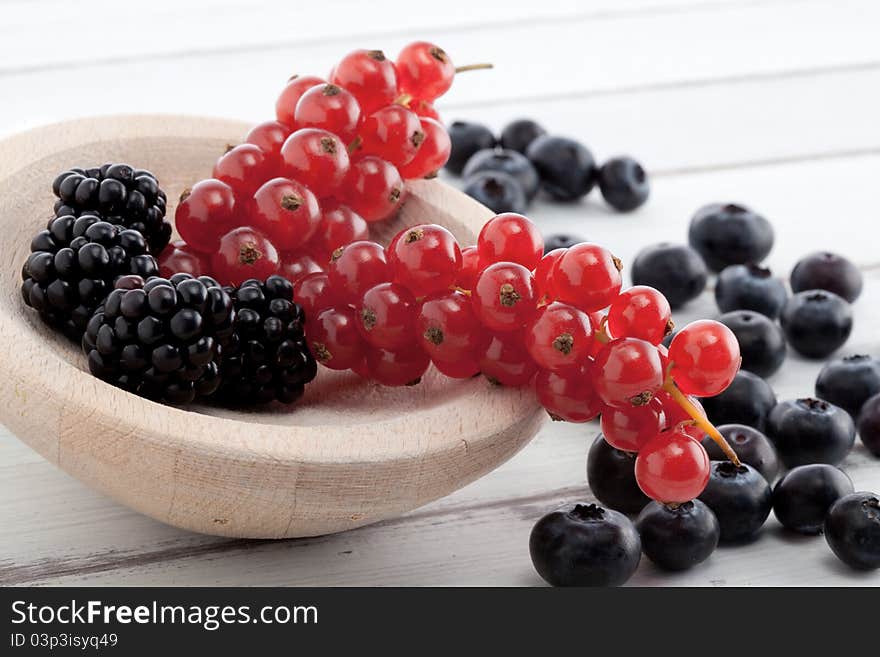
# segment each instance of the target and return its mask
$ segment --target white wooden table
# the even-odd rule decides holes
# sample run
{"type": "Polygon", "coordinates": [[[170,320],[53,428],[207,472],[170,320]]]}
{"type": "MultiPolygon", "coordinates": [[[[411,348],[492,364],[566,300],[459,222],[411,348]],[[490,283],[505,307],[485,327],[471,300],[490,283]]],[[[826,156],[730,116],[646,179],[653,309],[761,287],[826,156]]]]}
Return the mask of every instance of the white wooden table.
{"type": "MultiPolygon", "coordinates": [[[[384,48],[389,54],[416,37],[441,43],[459,63],[493,60],[496,71],[463,75],[440,106],[445,117],[481,120],[497,128],[518,115],[536,118],[555,132],[581,138],[600,158],[626,151],[642,159],[653,175],[653,198],[640,212],[627,216],[609,213],[597,199],[570,206],[538,204],[531,213],[546,232],[575,232],[609,245],[627,263],[641,246],[662,240],[683,241],[689,215],[707,201],[734,200],[754,206],[774,223],[778,241],[768,263],[783,274],[805,252],[825,247],[848,255],[865,270],[867,288],[855,307],[856,329],[842,353],[880,354],[880,258],[877,254],[877,182],[880,171],[880,4],[872,0],[583,0],[405,3],[392,0],[303,2],[225,0],[182,2],[154,0],[129,11],[117,1],[93,0],[87,6],[56,0],[0,0],[0,137],[45,123],[81,116],[125,112],[157,112],[220,115],[256,121],[272,118],[274,99],[284,80],[293,72],[325,74],[333,60],[354,47],[384,48]]],[[[526,539],[535,520],[557,504],[591,497],[585,481],[585,456],[597,426],[548,424],[531,445],[499,470],[453,495],[399,519],[342,535],[283,542],[240,541],[189,534],[160,524],[113,503],[55,469],[0,427],[0,584],[179,585],[531,585],[540,583],[529,562],[526,539]]],[[[854,574],[839,563],[821,538],[792,538],[771,518],[760,541],[748,547],[719,549],[705,565],[671,577],[644,561],[631,583],[642,585],[880,585],[880,573],[854,574]]],[[[819,364],[791,357],[772,382],[780,398],[810,395],[819,364]]],[[[880,464],[859,445],[844,465],[858,489],[880,490],[880,464]]],[[[676,317],[679,322],[717,313],[709,293],[676,317]]]]}

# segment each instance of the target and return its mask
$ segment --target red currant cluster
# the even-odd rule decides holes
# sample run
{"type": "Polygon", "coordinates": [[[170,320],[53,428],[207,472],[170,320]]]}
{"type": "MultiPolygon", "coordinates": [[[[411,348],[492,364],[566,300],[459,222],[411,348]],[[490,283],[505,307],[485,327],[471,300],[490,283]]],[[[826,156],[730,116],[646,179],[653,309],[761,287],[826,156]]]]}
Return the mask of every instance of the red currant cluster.
{"type": "Polygon", "coordinates": [[[378,50],[359,50],[349,53],[333,68],[327,80],[312,76],[293,76],[276,102],[276,119],[256,125],[246,136],[245,143],[231,148],[215,163],[212,178],[198,182],[182,195],[174,223],[183,240],[175,243],[159,257],[163,273],[211,274],[224,284],[239,284],[244,280],[279,273],[294,281],[308,273],[322,270],[337,247],[369,238],[368,224],[390,218],[406,196],[405,180],[434,176],[449,157],[451,142],[431,103],[449,89],[457,70],[441,48],[426,42],[415,42],[405,47],[394,62],[378,50]]]}
{"type": "Polygon", "coordinates": [[[636,475],[645,493],[664,502],[683,502],[698,496],[709,476],[709,459],[699,441],[706,431],[723,442],[693,396],[717,395],[731,383],[741,363],[737,341],[728,328],[714,321],[698,321],[679,331],[668,350],[660,342],[672,329],[670,306],[664,296],[652,287],[638,286],[622,292],[621,263],[605,248],[589,242],[543,254],[543,240],[536,226],[522,215],[507,213],[496,216],[483,227],[476,246],[461,248],[450,232],[437,225],[419,225],[400,232],[386,248],[370,241],[357,241],[334,252],[327,272],[312,273],[298,280],[294,295],[307,314],[307,338],[317,360],[331,369],[350,370],[385,385],[415,384],[431,364],[447,377],[468,378],[480,373],[502,385],[519,386],[533,382],[540,402],[555,419],[586,423],[599,415],[607,441],[618,449],[639,453],[636,475]]]}

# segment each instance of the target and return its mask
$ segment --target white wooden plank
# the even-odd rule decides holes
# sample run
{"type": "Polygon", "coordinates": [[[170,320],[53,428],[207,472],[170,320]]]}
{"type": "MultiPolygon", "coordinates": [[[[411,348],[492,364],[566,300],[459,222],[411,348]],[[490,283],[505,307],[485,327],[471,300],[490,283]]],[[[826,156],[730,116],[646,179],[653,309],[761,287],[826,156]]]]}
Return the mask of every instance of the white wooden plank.
{"type": "Polygon", "coordinates": [[[367,4],[358,0],[333,0],[321,3],[292,3],[281,0],[259,0],[252,2],[193,0],[183,3],[172,0],[152,0],[147,11],[142,7],[126,8],[111,0],[92,0],[86,16],[78,3],[15,2],[4,7],[0,24],[0,73],[58,68],[68,69],[83,64],[115,62],[136,57],[161,57],[214,52],[265,52],[305,44],[351,44],[358,40],[392,36],[405,37],[428,26],[435,31],[482,31],[487,24],[496,30],[508,26],[576,21],[605,21],[633,15],[711,11],[725,7],[785,2],[793,0],[593,0],[589,3],[567,0],[539,4],[526,0],[492,0],[474,3],[463,0],[421,4],[416,11],[393,0],[375,0],[367,4]],[[71,48],[71,43],[100,43],[100,48],[71,48]]]}
{"type": "Polygon", "coordinates": [[[596,192],[582,203],[566,205],[540,201],[529,212],[546,235],[555,232],[575,233],[606,245],[622,258],[625,267],[643,246],[663,241],[686,243],[688,221],[698,208],[710,202],[737,202],[746,204],[767,217],[773,225],[776,235],[775,247],[766,261],[772,269],[785,278],[798,259],[812,251],[827,250],[840,252],[862,266],[872,266],[879,261],[869,218],[874,196],[873,179],[880,163],[880,154],[802,162],[741,169],[710,171],[696,174],[653,178],[652,198],[641,208],[632,214],[618,214],[606,207],[596,192]]]}
{"type": "MultiPolygon", "coordinates": [[[[434,26],[404,35],[383,37],[381,45],[391,54],[417,35],[442,43],[458,62],[494,60],[495,71],[462,75],[448,98],[448,102],[519,99],[525,94],[534,98],[684,84],[715,79],[759,75],[786,75],[822,67],[846,67],[878,61],[872,26],[880,17],[880,6],[867,0],[845,0],[845,8],[818,1],[720,6],[710,11],[628,13],[609,20],[584,19],[457,32],[434,26]],[[795,5],[798,19],[796,30],[789,26],[795,5]]],[[[292,72],[326,72],[342,51],[357,44],[356,40],[328,43],[319,41],[266,51],[206,54],[151,60],[125,60],[92,66],[85,70],[47,70],[40,73],[0,77],[4,102],[0,110],[0,130],[9,131],[74,116],[120,112],[187,112],[239,117],[254,121],[270,117],[277,92],[292,72]]],[[[23,50],[34,57],[42,46],[38,40],[23,50]]],[[[714,111],[714,104],[706,103],[704,112],[714,111]]]]}
{"type": "MultiPolygon", "coordinates": [[[[0,513],[0,542],[10,550],[0,561],[0,581],[78,584],[195,583],[210,584],[524,584],[530,579],[525,537],[532,522],[560,502],[590,495],[585,485],[585,456],[597,426],[550,423],[524,451],[489,476],[400,520],[334,537],[272,544],[238,543],[178,531],[119,507],[30,455],[27,449],[6,439],[0,476],[0,496],[6,501],[0,513]]],[[[754,550],[736,552],[746,559],[774,564],[771,570],[750,570],[751,565],[720,560],[683,578],[658,578],[643,568],[635,584],[710,584],[724,579],[727,583],[806,584],[840,583],[843,571],[823,556],[822,546],[811,548],[810,557],[792,551],[790,537],[770,532],[754,550]]],[[[874,329],[880,319],[880,273],[871,273],[863,299],[856,305],[856,331],[842,353],[876,352],[874,329]]],[[[793,356],[771,381],[781,399],[809,395],[820,364],[793,356]]],[[[880,491],[880,463],[859,446],[844,465],[858,487],[880,491]]],[[[676,317],[681,322],[713,314],[714,306],[708,293],[676,317]]]]}

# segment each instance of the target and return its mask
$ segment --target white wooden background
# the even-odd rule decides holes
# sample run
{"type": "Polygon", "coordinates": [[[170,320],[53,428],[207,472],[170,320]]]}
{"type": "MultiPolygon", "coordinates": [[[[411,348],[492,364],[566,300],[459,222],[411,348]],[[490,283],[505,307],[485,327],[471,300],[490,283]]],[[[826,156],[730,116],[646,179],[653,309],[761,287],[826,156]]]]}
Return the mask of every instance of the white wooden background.
{"type": "MultiPolygon", "coordinates": [[[[392,54],[409,39],[424,38],[443,44],[457,62],[494,61],[495,71],[463,75],[439,106],[446,118],[479,119],[497,128],[518,115],[534,117],[556,132],[580,138],[601,158],[626,151],[642,159],[653,175],[653,198],[640,212],[626,216],[611,214],[595,199],[574,206],[537,205],[531,214],[546,232],[573,231],[606,244],[627,262],[642,245],[662,240],[683,241],[689,215],[706,201],[742,201],[765,213],[777,229],[777,244],[768,262],[782,274],[805,252],[823,247],[845,253],[865,269],[867,289],[855,308],[855,332],[843,351],[880,355],[880,255],[876,254],[880,163],[880,3],[871,0],[497,0],[410,3],[399,0],[295,2],[280,0],[157,1],[129,4],[112,1],[0,0],[0,136],[59,120],[97,114],[157,112],[217,115],[257,121],[272,118],[275,95],[292,72],[325,74],[333,60],[355,47],[382,48],[392,54]]],[[[394,521],[331,537],[277,542],[231,540],[194,535],[162,525],[115,504],[52,467],[0,427],[0,584],[174,585],[539,585],[528,558],[527,537],[536,518],[562,502],[590,498],[585,479],[585,454],[598,428],[556,423],[546,427],[529,447],[495,472],[451,496],[394,521]]],[[[772,518],[759,541],[747,547],[719,549],[704,566],[670,577],[643,560],[632,585],[880,585],[880,572],[859,575],[840,565],[821,538],[791,538],[772,518]]],[[[781,398],[809,395],[819,365],[792,357],[772,382],[781,398]]],[[[880,463],[859,445],[844,465],[858,489],[880,489],[880,463]]],[[[679,322],[716,313],[709,293],[677,316],[679,322]]]]}

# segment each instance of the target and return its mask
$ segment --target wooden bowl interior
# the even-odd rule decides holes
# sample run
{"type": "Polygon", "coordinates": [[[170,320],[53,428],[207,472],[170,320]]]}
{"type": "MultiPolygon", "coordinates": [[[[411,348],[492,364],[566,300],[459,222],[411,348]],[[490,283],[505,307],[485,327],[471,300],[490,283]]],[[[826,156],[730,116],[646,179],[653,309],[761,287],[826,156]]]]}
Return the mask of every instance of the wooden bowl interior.
{"type": "MultiPolygon", "coordinates": [[[[211,164],[229,143],[238,143],[248,126],[232,121],[162,117],[119,118],[61,125],[10,140],[0,148],[0,246],[2,253],[0,280],[0,371],[4,422],[35,449],[76,476],[129,505],[166,522],[199,531],[240,536],[297,536],[337,531],[389,517],[446,494],[490,470],[517,451],[534,434],[541,420],[531,391],[493,387],[481,377],[465,381],[448,380],[431,368],[418,386],[390,388],[368,383],[351,373],[322,369],[294,409],[272,404],[258,410],[237,410],[202,404],[177,409],[138,398],[90,377],[80,348],[48,328],[21,302],[20,269],[28,254],[30,238],[53,216],[52,178],[66,168],[122,161],[154,171],[168,195],[170,218],[181,190],[211,173],[211,164]],[[17,170],[8,163],[17,157],[22,164],[17,170]]],[[[411,186],[412,193],[398,217],[375,232],[381,242],[408,225],[435,221],[448,227],[464,245],[473,242],[489,211],[437,181],[420,181],[411,186]]]]}

